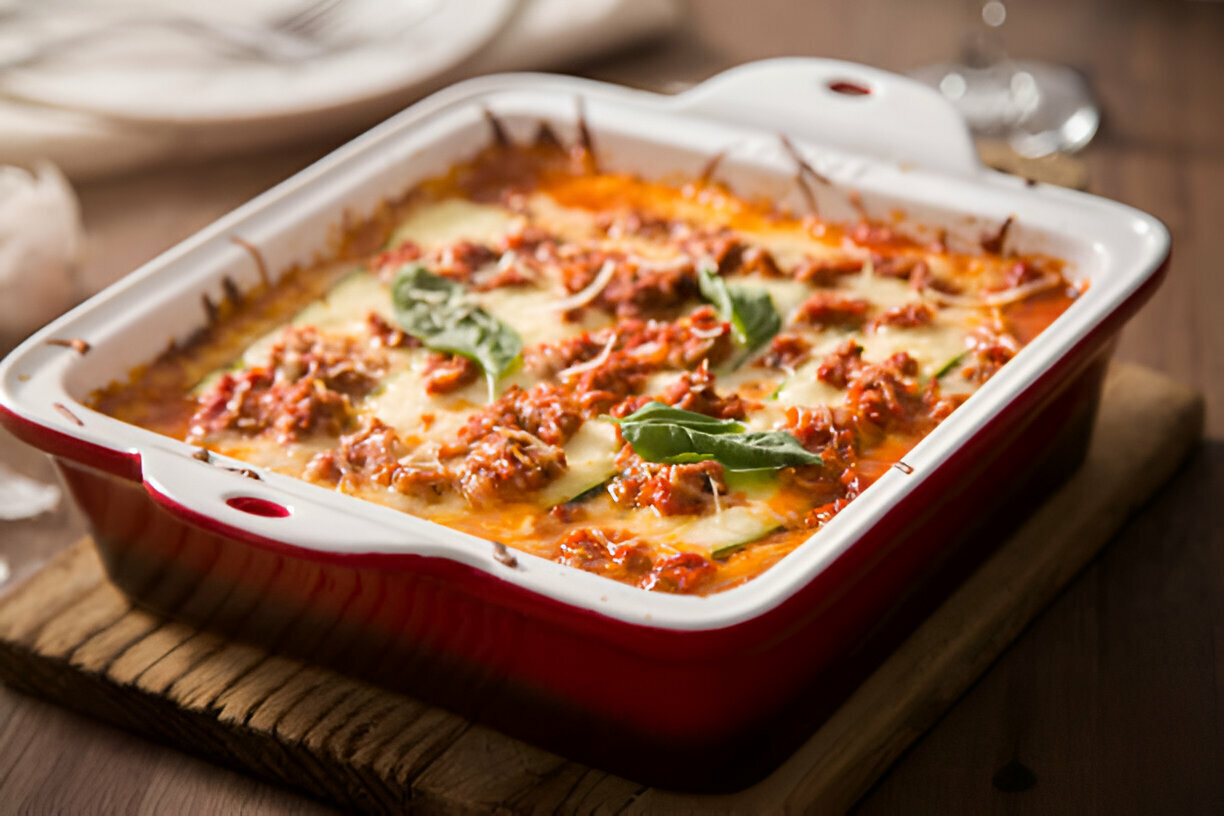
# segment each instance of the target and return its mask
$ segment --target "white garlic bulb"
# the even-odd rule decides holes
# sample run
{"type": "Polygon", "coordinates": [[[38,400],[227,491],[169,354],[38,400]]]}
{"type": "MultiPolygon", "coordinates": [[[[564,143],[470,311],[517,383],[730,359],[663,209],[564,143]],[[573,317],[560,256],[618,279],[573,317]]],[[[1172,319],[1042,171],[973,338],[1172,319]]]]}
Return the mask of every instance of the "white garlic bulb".
{"type": "Polygon", "coordinates": [[[71,306],[74,301],[73,272],[83,242],[78,201],[66,179],[55,166],[41,161],[30,170],[13,166],[0,166],[0,347],[10,346],[71,306]]]}
{"type": "MultiPolygon", "coordinates": [[[[41,482],[22,475],[0,461],[0,521],[8,521],[32,518],[54,509],[59,503],[61,496],[60,488],[56,485],[41,482]]],[[[4,582],[3,575],[0,575],[0,585],[4,582]]],[[[0,573],[4,566],[0,563],[0,573]]]]}

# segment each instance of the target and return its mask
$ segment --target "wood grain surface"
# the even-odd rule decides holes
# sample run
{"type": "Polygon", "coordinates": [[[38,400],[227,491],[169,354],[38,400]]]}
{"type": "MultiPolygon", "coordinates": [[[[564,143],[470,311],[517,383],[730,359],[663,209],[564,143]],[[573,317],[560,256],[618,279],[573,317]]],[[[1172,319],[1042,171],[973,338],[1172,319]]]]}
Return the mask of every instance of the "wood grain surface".
{"type": "Polygon", "coordinates": [[[409,698],[134,608],[130,600],[108,581],[90,540],[67,549],[0,604],[0,677],[15,688],[42,696],[217,761],[298,788],[343,807],[371,812],[581,812],[596,807],[625,813],[842,811],[851,806],[913,740],[924,732],[1126,520],[1169,477],[1200,438],[1203,410],[1200,396],[1163,376],[1132,366],[1111,370],[1089,458],[1075,476],[910,637],[783,766],[759,784],[737,794],[701,797],[650,789],[565,759],[409,698]]]}
{"type": "MultiPolygon", "coordinates": [[[[913,745],[855,807],[860,814],[1033,813],[1224,813],[1224,481],[1224,294],[1219,227],[1224,216],[1224,3],[1184,0],[1013,0],[1003,32],[1011,54],[1069,64],[1086,74],[1104,109],[1102,132],[1082,154],[1090,190],[1149,211],[1167,223],[1174,238],[1173,260],[1164,286],[1122,334],[1117,356],[1169,374],[1206,394],[1206,440],[1186,465],[923,738],[913,745]]],[[[331,810],[317,801],[220,768],[0,687],[0,813],[323,813],[331,810]]],[[[823,0],[698,0],[675,34],[620,55],[572,68],[588,76],[670,91],[743,61],[781,55],[819,55],[854,60],[898,71],[954,56],[975,13],[974,0],[864,0],[848,5],[823,0]]],[[[185,150],[181,164],[79,187],[88,241],[79,283],[82,296],[108,283],[335,147],[318,142],[200,164],[185,150]]],[[[79,539],[83,529],[70,508],[32,521],[0,523],[1,594],[18,585],[57,551],[79,539]]],[[[23,473],[48,478],[51,470],[42,456],[0,433],[0,458],[23,473]]],[[[575,789],[593,791],[577,810],[600,810],[599,782],[584,776],[575,789]]]]}

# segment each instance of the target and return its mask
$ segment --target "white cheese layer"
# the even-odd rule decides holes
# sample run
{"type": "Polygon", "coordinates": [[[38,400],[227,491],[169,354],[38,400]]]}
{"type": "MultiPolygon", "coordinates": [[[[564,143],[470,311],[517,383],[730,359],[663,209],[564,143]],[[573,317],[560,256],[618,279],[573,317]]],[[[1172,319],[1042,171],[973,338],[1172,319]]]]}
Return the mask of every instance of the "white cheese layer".
{"type": "MultiPolygon", "coordinates": [[[[743,422],[749,431],[784,428],[788,407],[841,404],[847,392],[816,377],[823,358],[852,336],[863,347],[863,361],[878,364],[902,350],[918,361],[920,377],[931,377],[965,352],[967,331],[979,317],[972,309],[939,309],[932,324],[916,327],[882,326],[873,331],[817,328],[794,320],[802,304],[818,290],[870,301],[867,319],[923,298],[906,281],[873,275],[869,266],[861,273],[840,276],[832,289],[821,289],[784,277],[735,275],[734,284],[768,291],[787,331],[799,334],[812,345],[808,359],[792,372],[760,367],[734,356],[716,371],[715,388],[721,396],[736,392],[756,405],[743,422]]],[[[472,415],[490,402],[484,377],[450,394],[429,394],[426,389],[432,352],[418,348],[391,351],[392,370],[378,390],[353,405],[359,418],[377,417],[417,451],[410,456],[435,457],[438,444],[454,441],[472,415]]],[[[677,552],[726,553],[794,521],[770,506],[773,485],[767,490],[731,490],[713,513],[702,516],[663,517],[648,508],[631,509],[613,505],[607,497],[598,499],[603,521],[677,552]]],[[[527,348],[610,326],[614,319],[598,308],[581,309],[578,323],[564,321],[557,306],[566,296],[558,271],[543,257],[504,259],[507,264],[522,261],[533,282],[471,293],[472,301],[515,331],[527,348]]],[[[525,216],[496,206],[451,199],[416,208],[395,231],[389,246],[412,240],[428,254],[465,240],[488,245],[524,226],[525,216]]],[[[615,476],[619,443],[612,423],[588,419],[564,446],[566,469],[529,499],[542,515],[548,508],[570,501],[615,476]]],[[[294,317],[291,324],[365,335],[370,312],[396,323],[389,285],[363,269],[343,279],[324,296],[294,317]]],[[[676,259],[672,245],[637,236],[616,242],[595,228],[594,213],[563,207],[537,193],[527,201],[534,224],[564,239],[577,239],[634,253],[631,258],[664,265],[676,259]]],[[[772,253],[784,271],[813,258],[844,257],[858,251],[791,231],[768,229],[743,235],[772,253]]],[[[290,470],[336,442],[327,438],[284,449],[269,437],[245,437],[229,434],[222,445],[242,449],[249,461],[290,470]]],[[[409,497],[386,497],[384,502],[428,514],[469,512],[459,497],[449,496],[428,507],[409,497]]],[[[242,358],[246,366],[264,362],[283,327],[249,345],[242,358]]],[[[651,373],[642,393],[657,395],[682,376],[678,371],[651,373]]],[[[501,392],[512,385],[530,388],[537,380],[520,366],[497,383],[501,392]]],[[[947,379],[953,388],[969,387],[954,371],[947,379]]],[[[496,271],[491,264],[479,273],[496,271]]]]}
{"type": "Polygon", "coordinates": [[[490,243],[510,232],[523,222],[522,218],[501,207],[476,203],[461,199],[447,199],[435,204],[418,208],[399,225],[388,244],[392,248],[409,241],[417,244],[426,251],[444,248],[464,239],[478,243],[490,243]]]}

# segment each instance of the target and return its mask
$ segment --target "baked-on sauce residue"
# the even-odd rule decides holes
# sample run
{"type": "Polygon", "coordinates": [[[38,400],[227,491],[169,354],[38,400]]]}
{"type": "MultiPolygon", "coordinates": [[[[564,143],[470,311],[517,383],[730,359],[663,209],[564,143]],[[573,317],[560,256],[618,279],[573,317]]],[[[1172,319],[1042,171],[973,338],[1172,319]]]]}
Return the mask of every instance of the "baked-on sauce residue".
{"type": "Polygon", "coordinates": [[[597,169],[585,147],[568,150],[546,137],[531,147],[498,143],[354,226],[331,260],[293,271],[221,306],[216,325],[96,396],[101,411],[199,446],[396,508],[481,537],[645,589],[705,595],[739,585],[774,565],[840,512],[1003,366],[1077,297],[1057,258],[1008,252],[1001,237],[962,252],[908,237],[893,226],[865,219],[842,225],[779,211],[703,178],[676,187],[597,169]],[[675,415],[722,420],[735,442],[787,433],[808,455],[802,464],[782,464],[756,451],[753,469],[736,469],[720,454],[668,455],[626,442],[628,425],[651,403],[682,410],[675,415]],[[467,331],[477,311],[522,351],[495,377],[477,355],[456,354],[397,311],[392,289],[412,270],[459,298],[437,305],[467,331]],[[738,323],[745,300],[778,317],[753,336],[738,323]]]}

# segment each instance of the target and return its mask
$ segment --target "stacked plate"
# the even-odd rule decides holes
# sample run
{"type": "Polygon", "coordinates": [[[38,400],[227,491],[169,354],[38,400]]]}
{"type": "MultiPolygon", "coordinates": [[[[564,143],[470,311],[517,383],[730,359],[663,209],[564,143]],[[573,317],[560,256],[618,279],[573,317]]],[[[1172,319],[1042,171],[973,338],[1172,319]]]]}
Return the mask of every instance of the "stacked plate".
{"type": "Polygon", "coordinates": [[[255,4],[237,0],[214,0],[205,6],[190,0],[42,0],[0,0],[0,163],[25,163],[48,157],[75,178],[98,176],[185,155],[194,157],[328,134],[345,134],[372,123],[428,91],[463,77],[494,71],[553,67],[667,29],[679,16],[674,0],[592,0],[579,4],[558,0],[272,0],[255,4]]]}

